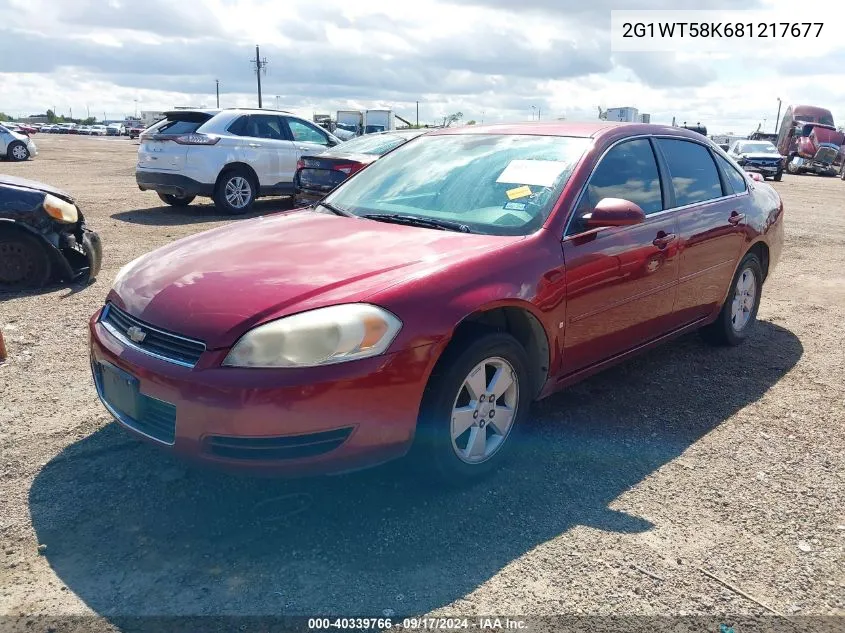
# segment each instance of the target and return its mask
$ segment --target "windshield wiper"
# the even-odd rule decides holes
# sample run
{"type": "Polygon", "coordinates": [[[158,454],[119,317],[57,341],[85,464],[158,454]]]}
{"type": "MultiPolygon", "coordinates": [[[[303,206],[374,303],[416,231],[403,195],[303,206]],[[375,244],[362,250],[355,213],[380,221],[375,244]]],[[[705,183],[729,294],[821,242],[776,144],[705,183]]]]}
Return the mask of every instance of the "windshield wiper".
{"type": "Polygon", "coordinates": [[[314,208],[321,206],[325,208],[333,213],[337,215],[346,217],[350,217],[352,214],[337,207],[329,203],[321,201],[314,204],[314,208]]]}
{"type": "Polygon", "coordinates": [[[443,230],[447,230],[468,233],[472,232],[468,226],[462,223],[444,220],[399,214],[365,214],[360,217],[378,221],[401,224],[443,230]]]}

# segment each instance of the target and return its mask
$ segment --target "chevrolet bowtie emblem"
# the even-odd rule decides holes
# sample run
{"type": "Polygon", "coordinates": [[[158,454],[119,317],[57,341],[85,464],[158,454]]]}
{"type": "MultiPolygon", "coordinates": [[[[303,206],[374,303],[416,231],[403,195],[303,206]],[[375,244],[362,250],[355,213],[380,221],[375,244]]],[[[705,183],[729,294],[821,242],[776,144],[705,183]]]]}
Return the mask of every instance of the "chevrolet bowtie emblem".
{"type": "Polygon", "coordinates": [[[132,326],[127,329],[127,334],[130,340],[136,343],[142,343],[146,337],[147,333],[138,326],[132,326]]]}

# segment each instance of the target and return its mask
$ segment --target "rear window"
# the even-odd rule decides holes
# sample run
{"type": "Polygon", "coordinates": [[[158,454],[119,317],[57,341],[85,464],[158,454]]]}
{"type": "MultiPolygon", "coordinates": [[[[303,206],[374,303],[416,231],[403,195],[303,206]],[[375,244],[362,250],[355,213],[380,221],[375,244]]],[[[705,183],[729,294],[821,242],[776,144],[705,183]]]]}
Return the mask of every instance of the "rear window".
{"type": "Polygon", "coordinates": [[[181,114],[169,115],[151,127],[149,131],[153,134],[180,135],[196,132],[198,128],[211,118],[209,115],[202,113],[179,113],[181,114]]]}
{"type": "Polygon", "coordinates": [[[345,142],[338,146],[338,151],[375,155],[382,155],[409,140],[411,137],[407,136],[387,134],[379,134],[377,135],[359,137],[345,142]]]}

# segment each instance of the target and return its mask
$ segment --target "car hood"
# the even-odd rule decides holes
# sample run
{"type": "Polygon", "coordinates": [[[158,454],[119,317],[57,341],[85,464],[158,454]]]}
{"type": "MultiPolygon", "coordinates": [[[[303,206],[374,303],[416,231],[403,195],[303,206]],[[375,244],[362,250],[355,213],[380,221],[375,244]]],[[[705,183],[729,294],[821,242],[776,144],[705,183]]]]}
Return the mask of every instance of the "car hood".
{"type": "Polygon", "coordinates": [[[70,194],[62,190],[47,184],[41,182],[18,177],[2,174],[0,174],[0,185],[7,185],[39,191],[51,194],[72,203],[76,203],[74,199],[70,194]]]}
{"type": "Polygon", "coordinates": [[[110,297],[136,317],[155,326],[204,341],[210,349],[229,346],[248,329],[267,320],[336,303],[363,301],[381,290],[449,263],[478,256],[525,238],[477,235],[405,226],[307,211],[295,211],[284,215],[264,217],[239,222],[179,240],[135,260],[119,273],[110,297]]]}

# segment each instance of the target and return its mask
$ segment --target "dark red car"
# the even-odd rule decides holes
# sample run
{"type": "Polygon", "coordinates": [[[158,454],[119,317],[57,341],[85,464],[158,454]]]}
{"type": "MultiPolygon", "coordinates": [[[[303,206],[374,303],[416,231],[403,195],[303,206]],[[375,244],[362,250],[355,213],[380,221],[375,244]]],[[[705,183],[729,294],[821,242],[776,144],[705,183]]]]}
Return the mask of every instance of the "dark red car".
{"type": "Polygon", "coordinates": [[[104,307],[90,319],[91,359],[98,394],[113,415],[134,432],[181,455],[224,466],[291,474],[348,471],[410,454],[432,474],[454,482],[484,474],[507,457],[532,401],[674,336],[699,328],[714,342],[737,345],[752,332],[764,281],[780,257],[783,238],[783,204],[773,188],[750,178],[712,142],[698,134],[678,128],[634,123],[548,123],[441,129],[407,142],[347,180],[313,208],[236,223],[174,242],[127,265],[118,275],[104,307]]]}

